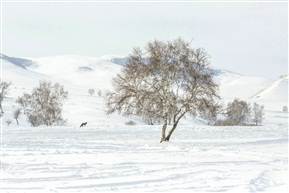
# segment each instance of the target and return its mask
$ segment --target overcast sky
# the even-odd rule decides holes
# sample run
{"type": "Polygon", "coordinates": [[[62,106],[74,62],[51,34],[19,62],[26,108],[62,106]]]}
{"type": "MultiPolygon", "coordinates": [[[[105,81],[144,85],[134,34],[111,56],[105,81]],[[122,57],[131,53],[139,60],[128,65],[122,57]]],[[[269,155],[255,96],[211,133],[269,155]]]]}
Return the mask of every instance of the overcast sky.
{"type": "Polygon", "coordinates": [[[42,57],[60,55],[81,55],[97,57],[107,54],[128,55],[135,46],[143,47],[147,42],[155,39],[162,40],[170,40],[180,37],[188,41],[192,41],[191,46],[205,48],[211,57],[211,64],[219,67],[246,75],[268,77],[276,80],[281,74],[288,74],[288,3],[261,3],[211,3],[199,3],[195,2],[185,3],[107,3],[89,3],[85,2],[71,3],[66,2],[62,3],[13,3],[3,2],[2,13],[2,53],[10,56],[23,57],[42,57]]]}

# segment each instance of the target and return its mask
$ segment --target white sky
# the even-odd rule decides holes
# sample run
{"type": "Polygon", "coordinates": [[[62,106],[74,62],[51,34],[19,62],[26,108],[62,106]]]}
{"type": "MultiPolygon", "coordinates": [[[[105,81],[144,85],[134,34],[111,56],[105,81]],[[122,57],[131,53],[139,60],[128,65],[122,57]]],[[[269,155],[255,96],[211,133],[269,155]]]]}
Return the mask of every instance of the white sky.
{"type": "Polygon", "coordinates": [[[82,55],[99,57],[106,54],[128,55],[135,46],[143,47],[147,42],[155,39],[164,40],[170,40],[181,37],[188,41],[192,41],[192,47],[204,47],[211,56],[211,64],[229,70],[247,75],[268,77],[274,79],[283,74],[288,74],[288,4],[271,2],[261,3],[235,3],[231,2],[225,3],[215,3],[211,2],[203,3],[192,2],[188,3],[171,3],[165,2],[151,3],[123,3],[106,3],[102,2],[94,3],[77,2],[50,3],[44,2],[40,3],[34,2],[30,3],[12,2],[4,1],[2,9],[2,53],[10,56],[23,57],[39,57],[59,55],[82,55]]]}

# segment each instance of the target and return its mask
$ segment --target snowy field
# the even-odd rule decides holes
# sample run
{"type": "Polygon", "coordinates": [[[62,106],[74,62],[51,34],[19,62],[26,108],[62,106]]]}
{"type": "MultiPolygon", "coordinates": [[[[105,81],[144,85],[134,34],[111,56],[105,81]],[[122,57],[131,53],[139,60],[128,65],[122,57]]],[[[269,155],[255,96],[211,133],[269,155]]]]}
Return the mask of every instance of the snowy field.
{"type": "Polygon", "coordinates": [[[179,126],[169,142],[159,143],[161,126],[142,126],[100,125],[100,126],[80,128],[72,127],[11,127],[3,126],[2,145],[2,188],[1,193],[10,193],[14,192],[25,193],[37,193],[56,192],[60,193],[87,192],[217,192],[270,192],[275,193],[288,192],[288,126],[232,127],[186,126],[179,126]]]}

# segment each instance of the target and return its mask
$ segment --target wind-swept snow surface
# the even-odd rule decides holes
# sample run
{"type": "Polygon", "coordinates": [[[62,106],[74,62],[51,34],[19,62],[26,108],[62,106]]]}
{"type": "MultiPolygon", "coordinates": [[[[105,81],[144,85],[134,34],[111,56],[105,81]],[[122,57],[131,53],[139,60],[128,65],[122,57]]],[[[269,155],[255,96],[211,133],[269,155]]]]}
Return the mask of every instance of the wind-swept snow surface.
{"type": "Polygon", "coordinates": [[[40,193],[52,192],[56,193],[93,192],[183,192],[229,192],[233,193],[240,192],[244,193],[248,192],[283,193],[288,192],[288,138],[287,127],[233,127],[181,126],[175,133],[171,143],[157,143],[160,136],[160,128],[153,126],[115,126],[111,125],[81,128],[63,127],[40,127],[36,128],[24,127],[3,127],[3,149],[1,162],[3,167],[2,180],[2,193],[9,193],[40,193]]]}

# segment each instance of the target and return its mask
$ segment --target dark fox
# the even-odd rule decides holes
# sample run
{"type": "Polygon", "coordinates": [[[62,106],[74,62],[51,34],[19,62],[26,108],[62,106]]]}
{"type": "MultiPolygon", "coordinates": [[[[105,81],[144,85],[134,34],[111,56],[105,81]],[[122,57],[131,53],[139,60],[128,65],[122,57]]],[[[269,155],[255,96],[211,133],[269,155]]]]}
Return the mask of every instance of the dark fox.
{"type": "Polygon", "coordinates": [[[86,126],[87,122],[83,122],[85,123],[81,123],[80,127],[86,126]]]}

